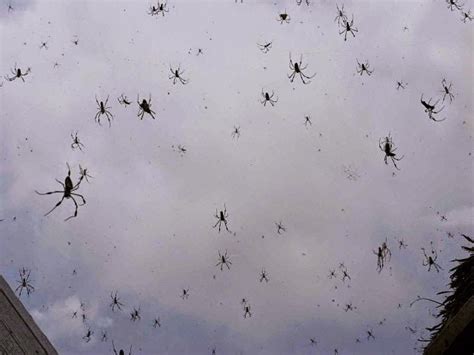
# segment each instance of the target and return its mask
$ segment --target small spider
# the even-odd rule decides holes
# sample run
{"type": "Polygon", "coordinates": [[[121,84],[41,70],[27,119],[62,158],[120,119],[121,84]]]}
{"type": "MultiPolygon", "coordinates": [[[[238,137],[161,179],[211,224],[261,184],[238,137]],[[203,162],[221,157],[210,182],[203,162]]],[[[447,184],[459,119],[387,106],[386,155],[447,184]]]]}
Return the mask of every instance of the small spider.
{"type": "Polygon", "coordinates": [[[266,42],[268,43],[262,44],[257,43],[258,48],[264,53],[268,53],[272,46],[272,42],[266,42]]]}
{"type": "Polygon", "coordinates": [[[265,269],[262,269],[261,274],[260,272],[260,277],[259,281],[262,282],[264,279],[268,284],[269,278],[268,280],[268,275],[265,269]]]}
{"type": "Polygon", "coordinates": [[[404,81],[397,81],[397,85],[396,89],[399,90],[401,87],[401,89],[405,89],[408,84],[403,82],[404,81]]]}
{"type": "Polygon", "coordinates": [[[273,100],[274,94],[273,90],[271,95],[267,92],[264,93],[262,88],[261,96],[262,94],[263,100],[260,101],[265,107],[268,101],[271,105],[271,106],[275,106],[273,105],[278,102],[278,96],[275,100],[274,98],[273,100]]]}
{"type": "Polygon", "coordinates": [[[44,48],[47,50],[48,49],[47,42],[41,42],[41,44],[39,48],[41,49],[44,48]]]}
{"type": "Polygon", "coordinates": [[[333,268],[331,271],[330,269],[330,274],[328,276],[329,279],[335,278],[337,277],[336,272],[333,268]]]}
{"type": "Polygon", "coordinates": [[[356,69],[358,74],[359,73],[362,77],[362,75],[365,71],[369,77],[373,72],[375,70],[370,70],[369,68],[370,66],[368,61],[367,61],[364,63],[359,63],[359,62],[357,59],[358,68],[356,69]]]}
{"type": "Polygon", "coordinates": [[[400,239],[398,242],[399,249],[403,249],[401,248],[406,249],[407,247],[407,245],[403,239],[400,239]]]}
{"type": "Polygon", "coordinates": [[[57,62],[56,61],[53,65],[53,67],[54,69],[59,67],[61,65],[57,62]]]}
{"type": "Polygon", "coordinates": [[[433,104],[431,104],[431,99],[432,101],[431,97],[428,102],[424,101],[423,98],[423,93],[420,100],[420,101],[423,106],[424,106],[426,114],[427,113],[428,113],[428,117],[432,120],[436,122],[440,122],[445,120],[446,118],[439,120],[435,119],[434,115],[440,113],[444,108],[444,106],[440,109],[436,111],[435,111],[437,103],[438,105],[439,100],[438,100],[433,104]]]}
{"type": "Polygon", "coordinates": [[[304,119],[305,117],[305,121],[304,123],[305,127],[308,127],[308,123],[311,127],[312,126],[312,122],[310,116],[305,116],[304,119]]]}
{"type": "MultiPolygon", "coordinates": [[[[296,0],[297,5],[300,6],[303,2],[303,0],[296,0]]],[[[309,6],[310,4],[309,0],[304,0],[306,5],[309,6]]]]}
{"type": "Polygon", "coordinates": [[[107,332],[106,331],[102,331],[101,340],[103,342],[107,342],[108,338],[107,332]]]}
{"type": "Polygon", "coordinates": [[[139,106],[139,111],[137,116],[140,117],[141,120],[143,120],[144,114],[147,113],[154,119],[155,119],[154,114],[156,113],[152,110],[151,109],[151,95],[149,95],[149,100],[143,99],[141,103],[140,102],[138,94],[137,97],[137,102],[139,106]]]}
{"type": "Polygon", "coordinates": [[[10,3],[8,6],[8,12],[10,12],[14,10],[14,9],[10,3]]]}
{"type": "Polygon", "coordinates": [[[72,319],[77,318],[77,315],[78,311],[74,311],[72,315],[72,319]]]}
{"type": "Polygon", "coordinates": [[[471,14],[471,10],[467,11],[469,12],[462,12],[462,19],[461,17],[462,22],[467,23],[468,19],[470,21],[472,21],[474,17],[471,14]]]}
{"type": "Polygon", "coordinates": [[[352,303],[349,303],[345,305],[344,310],[345,312],[352,311],[358,308],[354,306],[353,307],[352,303]]]}
{"type": "Polygon", "coordinates": [[[152,16],[157,15],[162,12],[162,16],[165,16],[165,12],[169,12],[169,10],[167,8],[167,3],[164,2],[160,4],[159,0],[157,3],[157,6],[150,6],[148,14],[152,16]]]}
{"type": "Polygon", "coordinates": [[[300,59],[299,62],[293,62],[291,57],[291,53],[290,52],[289,60],[290,60],[289,64],[289,68],[293,71],[292,72],[288,77],[290,80],[290,82],[293,82],[296,75],[299,75],[303,83],[303,84],[307,84],[311,82],[309,79],[312,79],[316,74],[316,73],[310,76],[308,76],[302,72],[307,68],[308,65],[302,66],[302,55],[300,55],[300,59]],[[303,80],[305,79],[309,80],[307,81],[303,80]]]}
{"type": "Polygon", "coordinates": [[[284,12],[279,14],[277,20],[278,22],[279,20],[280,24],[283,24],[283,22],[290,23],[291,18],[290,17],[286,12],[286,11],[284,12]]]}
{"type": "Polygon", "coordinates": [[[396,161],[398,161],[402,160],[404,156],[398,158],[397,159],[395,151],[398,149],[394,147],[394,145],[390,133],[389,134],[389,135],[383,139],[381,137],[379,140],[379,149],[385,153],[384,160],[385,164],[388,165],[388,161],[387,157],[391,159],[394,166],[397,170],[400,170],[396,164],[396,161]]]}
{"type": "Polygon", "coordinates": [[[130,316],[131,316],[130,320],[134,322],[138,320],[141,320],[140,310],[140,306],[137,310],[134,306],[132,313],[131,311],[130,316]]]}
{"type": "Polygon", "coordinates": [[[354,18],[352,14],[352,18],[350,22],[348,20],[346,16],[346,18],[342,20],[344,29],[338,33],[341,35],[344,34],[344,41],[348,40],[347,39],[347,34],[350,33],[352,34],[355,39],[355,33],[353,32],[358,32],[358,29],[354,27],[354,18]]]}
{"type": "Polygon", "coordinates": [[[19,286],[15,289],[15,293],[19,291],[19,296],[20,298],[24,289],[25,289],[28,297],[32,292],[36,289],[32,286],[30,278],[31,270],[25,268],[21,268],[23,269],[19,270],[20,280],[16,280],[19,284],[19,286]]]}
{"type": "Polygon", "coordinates": [[[156,318],[155,318],[153,323],[153,327],[155,328],[157,327],[161,327],[161,324],[160,317],[156,318]]]}
{"type": "Polygon", "coordinates": [[[280,234],[281,234],[281,231],[286,232],[286,229],[282,223],[282,221],[278,222],[275,222],[275,224],[277,227],[277,233],[280,234]]]}
{"type": "Polygon", "coordinates": [[[228,223],[227,219],[229,215],[228,214],[226,210],[226,206],[224,203],[224,210],[219,211],[219,215],[216,208],[215,219],[216,217],[217,221],[213,227],[214,228],[218,227],[218,230],[220,233],[222,224],[223,222],[226,229],[230,234],[231,232],[228,228],[227,222],[228,223]]]}
{"type": "Polygon", "coordinates": [[[83,179],[85,175],[81,175],[76,185],[74,185],[70,177],[71,172],[68,164],[66,162],[68,169],[68,174],[66,178],[64,183],[63,183],[57,179],[55,180],[62,185],[63,189],[62,191],[57,190],[44,193],[41,193],[35,190],[38,195],[45,195],[56,194],[58,193],[63,195],[60,201],[49,211],[44,215],[46,216],[48,215],[63,202],[64,199],[70,199],[74,202],[75,206],[75,210],[74,214],[64,220],[66,221],[77,216],[78,211],[78,207],[86,204],[84,197],[80,194],[73,192],[78,190],[83,179]],[[74,197],[78,197],[82,200],[82,204],[78,205],[74,197]]]}
{"type": "Polygon", "coordinates": [[[240,138],[240,126],[234,126],[233,130],[231,134],[232,138],[238,138],[236,139],[240,138]]]}
{"type": "Polygon", "coordinates": [[[28,69],[24,72],[22,72],[22,70],[16,66],[16,62],[14,68],[15,69],[11,69],[11,73],[13,74],[13,77],[11,77],[5,76],[5,79],[9,81],[13,81],[18,78],[19,78],[24,82],[25,82],[24,77],[28,75],[31,71],[31,68],[26,68],[28,69]]]}
{"type": "Polygon", "coordinates": [[[338,25],[341,25],[341,21],[344,26],[346,21],[347,21],[347,17],[344,11],[344,3],[341,8],[336,4],[337,11],[337,15],[334,20],[335,23],[337,20],[338,25]]]}
{"type": "Polygon", "coordinates": [[[447,237],[452,239],[453,237],[454,239],[454,234],[451,232],[447,232],[447,237]]]}
{"type": "Polygon", "coordinates": [[[85,313],[84,313],[81,315],[83,323],[85,323],[87,319],[87,317],[85,313]]]}
{"type": "Polygon", "coordinates": [[[457,10],[461,11],[464,4],[460,4],[458,0],[446,0],[447,5],[448,3],[448,8],[452,11],[457,10]]]}
{"type": "MultiPolygon", "coordinates": [[[[184,147],[186,146],[181,145],[178,145],[177,147],[177,151],[181,156],[185,156],[183,155],[187,152],[187,148],[184,147]]],[[[173,146],[172,146],[173,148],[175,147],[173,146]]]]}
{"type": "Polygon", "coordinates": [[[446,80],[444,78],[442,81],[443,90],[441,91],[443,94],[443,104],[447,95],[451,104],[454,99],[454,95],[451,90],[452,86],[452,83],[450,83],[448,87],[446,80]]]}
{"type": "Polygon", "coordinates": [[[72,42],[73,44],[77,46],[79,42],[79,40],[78,39],[74,39],[72,42]]]}
{"type": "Polygon", "coordinates": [[[181,71],[179,65],[177,69],[172,69],[174,68],[170,67],[170,73],[171,71],[172,75],[168,77],[170,78],[168,79],[173,80],[173,84],[177,84],[176,83],[178,79],[180,83],[184,85],[188,83],[188,80],[183,78],[182,75],[183,73],[184,75],[184,71],[185,70],[181,71]]]}
{"type": "Polygon", "coordinates": [[[310,342],[311,346],[316,346],[317,345],[317,341],[313,338],[310,338],[310,342]]]}
{"type": "MultiPolygon", "coordinates": [[[[121,349],[121,351],[120,349],[118,353],[115,347],[113,339],[112,341],[114,355],[125,355],[125,351],[121,349]]],[[[132,344],[130,347],[129,354],[127,355],[132,355],[132,344]]]]}
{"type": "Polygon", "coordinates": [[[344,265],[343,267],[340,267],[342,271],[343,275],[342,277],[342,281],[345,282],[346,279],[351,280],[351,278],[349,274],[348,273],[348,272],[344,265]]]}
{"type": "Polygon", "coordinates": [[[188,289],[184,289],[183,288],[182,293],[180,297],[184,300],[184,299],[188,299],[189,295],[189,287],[188,289]]]}
{"type": "Polygon", "coordinates": [[[113,292],[111,292],[110,297],[112,300],[112,301],[109,306],[112,308],[112,311],[115,311],[115,307],[117,307],[121,312],[122,308],[121,307],[125,305],[119,301],[118,292],[116,290],[114,295],[113,292]]]}
{"type": "Polygon", "coordinates": [[[442,267],[438,264],[436,262],[438,256],[436,251],[433,248],[431,252],[432,255],[427,255],[425,249],[423,248],[421,248],[423,252],[425,259],[423,262],[423,266],[428,266],[428,271],[430,271],[432,266],[439,274],[439,270],[441,269],[442,271],[442,267]]]}
{"type": "Polygon", "coordinates": [[[251,308],[250,304],[246,302],[244,305],[244,318],[251,317],[252,315],[251,310],[250,312],[251,308]]]}
{"type": "Polygon", "coordinates": [[[228,270],[230,270],[230,265],[232,265],[232,263],[229,259],[229,257],[227,254],[227,249],[224,254],[221,254],[219,250],[218,252],[219,256],[218,260],[219,260],[216,266],[220,266],[220,269],[222,272],[224,264],[226,267],[227,265],[228,270]]]}
{"type": "Polygon", "coordinates": [[[93,178],[92,176],[88,174],[87,170],[89,169],[85,168],[82,168],[81,164],[80,166],[79,164],[80,176],[81,178],[85,178],[85,180],[89,183],[88,177],[89,178],[93,178]]]}
{"type": "Polygon", "coordinates": [[[84,147],[84,146],[80,141],[78,137],[78,131],[76,131],[73,135],[71,132],[71,137],[73,141],[71,145],[71,147],[73,150],[77,148],[82,151],[82,147],[84,147]]]}
{"type": "Polygon", "coordinates": [[[87,343],[90,342],[91,338],[94,333],[90,328],[89,328],[85,335],[81,338],[87,343]]]}
{"type": "Polygon", "coordinates": [[[132,102],[128,100],[127,96],[123,95],[125,94],[120,94],[122,95],[117,99],[120,104],[125,106],[126,107],[132,103],[132,102]]]}
{"type": "Polygon", "coordinates": [[[367,331],[367,338],[369,341],[372,337],[373,340],[375,340],[375,338],[373,334],[373,330],[369,329],[367,331]]]}
{"type": "Polygon", "coordinates": [[[96,113],[95,117],[95,121],[99,123],[99,125],[101,125],[100,118],[102,115],[105,115],[108,121],[109,125],[109,128],[111,125],[111,120],[114,116],[107,110],[111,108],[107,106],[108,101],[109,97],[108,95],[105,101],[105,103],[102,101],[99,102],[96,95],[95,99],[98,106],[99,111],[96,113]]]}

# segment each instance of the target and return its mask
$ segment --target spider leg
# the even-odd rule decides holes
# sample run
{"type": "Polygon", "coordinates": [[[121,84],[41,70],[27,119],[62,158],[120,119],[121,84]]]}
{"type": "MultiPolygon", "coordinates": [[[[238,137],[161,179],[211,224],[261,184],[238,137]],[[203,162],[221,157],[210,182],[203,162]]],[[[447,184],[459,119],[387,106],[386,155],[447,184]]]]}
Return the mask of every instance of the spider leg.
{"type": "Polygon", "coordinates": [[[47,216],[62,203],[65,197],[63,196],[59,202],[49,211],[43,216],[47,216]]]}
{"type": "Polygon", "coordinates": [[[82,202],[83,201],[81,205],[79,206],[85,205],[86,203],[85,198],[80,194],[75,193],[71,193],[71,195],[81,198],[82,202]]]}
{"type": "Polygon", "coordinates": [[[400,170],[396,164],[396,159],[395,161],[394,157],[390,157],[394,165],[397,170],[400,170]]]}
{"type": "Polygon", "coordinates": [[[78,209],[78,205],[76,201],[73,196],[69,197],[71,198],[75,205],[75,210],[74,215],[72,215],[64,220],[65,221],[67,221],[72,218],[77,217],[78,209]]]}
{"type": "Polygon", "coordinates": [[[34,191],[39,195],[48,195],[58,193],[64,193],[64,191],[54,191],[43,193],[41,193],[36,190],[34,191]]]}

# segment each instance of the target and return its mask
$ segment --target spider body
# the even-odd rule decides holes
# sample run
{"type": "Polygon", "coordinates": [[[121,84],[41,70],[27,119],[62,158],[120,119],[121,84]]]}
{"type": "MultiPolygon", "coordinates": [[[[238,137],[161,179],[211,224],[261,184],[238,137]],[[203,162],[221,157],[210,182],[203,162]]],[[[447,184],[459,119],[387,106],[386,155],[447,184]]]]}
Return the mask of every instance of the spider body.
{"type": "Polygon", "coordinates": [[[9,81],[13,81],[19,78],[20,79],[24,82],[25,82],[24,77],[28,75],[31,71],[31,69],[29,68],[24,72],[22,72],[21,68],[18,68],[15,63],[15,65],[14,69],[11,69],[12,77],[5,76],[5,79],[9,81]]]}
{"type": "Polygon", "coordinates": [[[262,94],[263,100],[260,101],[265,107],[268,101],[273,107],[278,101],[278,96],[275,100],[274,98],[273,100],[274,94],[273,90],[271,95],[267,92],[264,93],[262,88],[261,96],[262,94]]]}
{"type": "Polygon", "coordinates": [[[432,99],[430,98],[427,103],[423,98],[423,93],[420,100],[420,101],[423,106],[424,106],[426,114],[427,113],[428,113],[428,117],[432,120],[436,122],[440,122],[445,120],[446,118],[439,120],[434,117],[434,115],[440,113],[444,108],[444,106],[440,109],[436,111],[436,105],[438,104],[439,100],[438,100],[433,104],[431,104],[432,99]]]}
{"type": "Polygon", "coordinates": [[[293,62],[290,53],[289,62],[289,68],[293,71],[287,76],[290,80],[290,82],[293,82],[296,76],[298,75],[303,83],[304,84],[308,84],[312,81],[308,80],[311,79],[316,75],[316,73],[310,76],[307,75],[302,72],[306,69],[308,65],[302,65],[302,56],[301,54],[299,62],[293,62]],[[304,80],[307,79],[307,81],[304,80]]]}
{"type": "Polygon", "coordinates": [[[218,230],[220,233],[222,224],[224,224],[226,230],[230,233],[232,233],[231,232],[228,227],[228,223],[227,219],[229,216],[226,210],[226,206],[224,203],[224,210],[219,211],[219,213],[217,212],[217,208],[216,210],[215,217],[217,220],[217,221],[213,227],[214,228],[218,227],[218,230]]]}
{"type": "Polygon", "coordinates": [[[188,299],[189,295],[189,289],[183,289],[182,292],[181,297],[184,301],[184,299],[188,299]]]}
{"type": "Polygon", "coordinates": [[[283,22],[288,23],[290,23],[291,18],[290,17],[286,12],[286,10],[284,13],[280,13],[277,19],[280,23],[281,24],[283,24],[283,22]]]}
{"type": "Polygon", "coordinates": [[[443,104],[445,100],[447,96],[448,97],[450,101],[451,104],[454,99],[454,93],[453,95],[451,88],[452,88],[452,84],[451,82],[448,86],[446,79],[444,79],[442,80],[442,84],[443,90],[441,91],[443,94],[443,104]]]}
{"type": "Polygon", "coordinates": [[[358,32],[358,29],[354,27],[354,18],[352,15],[352,18],[350,22],[348,21],[347,17],[342,19],[343,23],[343,30],[339,32],[340,35],[344,34],[344,41],[348,40],[347,39],[347,34],[350,33],[352,34],[355,39],[355,32],[358,32]]]}
{"type": "Polygon", "coordinates": [[[110,297],[112,300],[112,301],[109,306],[112,308],[112,311],[115,311],[115,307],[117,307],[121,312],[122,308],[121,307],[125,305],[119,301],[118,292],[116,290],[114,295],[113,292],[111,292],[110,297]]]}
{"type": "Polygon", "coordinates": [[[368,61],[367,61],[364,63],[359,63],[357,59],[358,68],[357,69],[357,73],[359,73],[362,77],[362,74],[365,72],[369,77],[373,72],[375,70],[370,70],[369,68],[370,66],[368,61]]]}
{"type": "MultiPolygon", "coordinates": [[[[113,339],[112,341],[114,355],[125,355],[125,351],[121,349],[121,351],[120,349],[118,353],[115,347],[113,339]]],[[[130,347],[129,354],[127,355],[132,355],[132,344],[130,347]]]]}
{"type": "Polygon", "coordinates": [[[265,269],[262,269],[261,274],[260,272],[260,277],[259,281],[261,282],[265,280],[267,282],[269,281],[267,273],[265,269]]]}
{"type": "Polygon", "coordinates": [[[337,12],[337,16],[335,17],[334,22],[338,21],[337,22],[340,26],[342,21],[343,26],[347,20],[347,17],[344,11],[344,5],[342,5],[341,9],[336,3],[337,12]]]}
{"type": "Polygon", "coordinates": [[[281,220],[280,222],[276,223],[275,221],[275,223],[277,227],[277,233],[280,234],[281,234],[281,231],[286,232],[286,228],[283,225],[281,220]]]}
{"type": "Polygon", "coordinates": [[[78,133],[76,130],[75,134],[71,134],[71,137],[73,141],[71,144],[71,147],[73,150],[77,148],[82,151],[82,149],[84,146],[80,141],[78,137],[78,133]]]}
{"type": "Polygon", "coordinates": [[[405,89],[407,84],[408,83],[404,83],[403,81],[397,81],[397,85],[396,89],[399,90],[401,87],[401,89],[405,89]]]}
{"type": "Polygon", "coordinates": [[[246,303],[244,306],[244,318],[250,317],[252,316],[250,304],[246,303]]]}
{"type": "Polygon", "coordinates": [[[113,116],[109,110],[111,108],[107,106],[107,104],[109,99],[109,95],[104,103],[103,101],[98,101],[97,97],[95,97],[96,102],[98,106],[98,111],[95,116],[95,121],[99,123],[99,125],[101,125],[100,118],[102,115],[105,115],[108,121],[109,125],[110,128],[111,124],[111,120],[113,116]]]}
{"type": "Polygon", "coordinates": [[[231,134],[232,138],[240,138],[240,126],[234,126],[234,128],[231,134]]]}
{"type": "Polygon", "coordinates": [[[428,271],[430,271],[432,267],[439,273],[440,268],[442,271],[442,267],[437,263],[436,262],[438,257],[437,252],[433,249],[432,248],[431,255],[427,255],[425,250],[423,247],[422,249],[425,259],[423,262],[423,266],[428,266],[428,271]]]}
{"type": "Polygon", "coordinates": [[[169,12],[169,10],[167,8],[167,3],[163,2],[164,3],[160,3],[158,0],[157,5],[157,6],[154,5],[149,8],[148,14],[152,16],[162,14],[162,16],[165,16],[165,12],[169,12]]]}
{"type": "Polygon", "coordinates": [[[373,339],[374,340],[375,340],[375,336],[373,334],[373,330],[369,330],[371,329],[367,330],[367,340],[373,339]]]}
{"type": "Polygon", "coordinates": [[[460,4],[458,0],[446,0],[447,5],[448,3],[448,8],[452,11],[457,10],[461,11],[464,4],[460,4]]]}
{"type": "Polygon", "coordinates": [[[138,95],[137,98],[137,102],[139,106],[139,111],[137,116],[141,118],[139,119],[143,120],[145,113],[149,114],[153,119],[155,119],[154,114],[156,113],[152,110],[151,109],[151,95],[149,95],[149,100],[143,99],[141,103],[140,104],[139,97],[138,95]]]}
{"type": "Polygon", "coordinates": [[[267,42],[269,43],[261,44],[257,43],[258,48],[264,53],[268,53],[272,46],[272,42],[267,42]]]}
{"type": "Polygon", "coordinates": [[[177,69],[174,69],[170,67],[170,71],[172,75],[170,76],[169,77],[170,80],[173,80],[173,84],[176,84],[177,81],[184,85],[188,83],[188,80],[183,78],[182,75],[183,73],[184,75],[184,70],[181,70],[179,66],[178,67],[177,69]]]}
{"type": "Polygon", "coordinates": [[[27,296],[28,296],[36,289],[32,286],[30,278],[31,270],[25,268],[21,268],[23,269],[19,270],[20,280],[17,280],[18,284],[19,284],[17,288],[16,287],[15,292],[19,292],[19,297],[21,297],[23,290],[26,290],[27,296]]]}
{"type": "Polygon", "coordinates": [[[82,337],[83,341],[84,339],[86,343],[90,342],[91,339],[93,334],[95,333],[89,328],[87,332],[86,331],[86,335],[82,337]]]}
{"type": "Polygon", "coordinates": [[[462,22],[467,23],[468,20],[471,21],[473,20],[473,15],[472,17],[471,12],[470,10],[467,12],[462,12],[462,19],[461,17],[462,22]]]}
{"type": "Polygon", "coordinates": [[[161,327],[161,324],[159,316],[158,318],[155,318],[154,321],[153,326],[154,328],[159,327],[161,327]]]}
{"type": "Polygon", "coordinates": [[[126,96],[123,94],[117,99],[120,104],[125,106],[126,107],[132,103],[132,102],[128,100],[127,96],[126,96]]]}
{"type": "Polygon", "coordinates": [[[219,256],[219,260],[216,266],[220,267],[221,272],[223,270],[223,266],[226,266],[230,271],[230,265],[232,265],[232,263],[229,259],[229,257],[227,254],[227,249],[224,254],[221,254],[220,251],[218,252],[219,256]]]}
{"type": "Polygon", "coordinates": [[[394,144],[390,135],[390,133],[388,136],[383,139],[381,137],[379,140],[379,149],[385,153],[384,161],[387,166],[388,162],[388,158],[390,158],[394,166],[397,170],[400,170],[396,164],[396,161],[398,161],[402,160],[404,156],[397,158],[396,155],[395,151],[398,149],[394,147],[394,144]]]}
{"type": "Polygon", "coordinates": [[[138,320],[141,320],[140,309],[140,307],[137,309],[134,307],[133,311],[130,314],[131,318],[129,319],[134,322],[138,320]]]}

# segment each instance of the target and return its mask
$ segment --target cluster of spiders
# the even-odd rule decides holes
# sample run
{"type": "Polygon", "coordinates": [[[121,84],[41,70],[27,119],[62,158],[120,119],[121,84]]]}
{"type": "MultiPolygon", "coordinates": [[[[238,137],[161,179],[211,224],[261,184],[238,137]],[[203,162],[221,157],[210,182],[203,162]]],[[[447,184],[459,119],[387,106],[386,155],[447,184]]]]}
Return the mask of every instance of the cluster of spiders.
{"type": "Polygon", "coordinates": [[[391,258],[391,251],[388,247],[387,244],[387,240],[385,240],[382,244],[382,245],[378,247],[377,251],[373,251],[374,254],[377,255],[377,271],[380,273],[384,267],[386,262],[389,262],[391,258]]]}
{"type": "Polygon", "coordinates": [[[461,21],[465,23],[469,22],[467,21],[472,21],[474,17],[471,14],[471,10],[466,11],[463,9],[464,5],[465,4],[461,4],[459,0],[445,0],[448,6],[446,7],[452,11],[459,11],[461,14],[461,21]]]}
{"type": "Polygon", "coordinates": [[[358,30],[354,25],[354,18],[353,14],[350,21],[349,21],[344,9],[344,5],[343,4],[340,8],[338,4],[337,6],[336,4],[337,13],[334,22],[337,22],[338,26],[342,29],[339,33],[340,35],[344,35],[344,41],[347,41],[347,35],[351,33],[353,37],[355,37],[355,33],[359,31],[358,30]]]}

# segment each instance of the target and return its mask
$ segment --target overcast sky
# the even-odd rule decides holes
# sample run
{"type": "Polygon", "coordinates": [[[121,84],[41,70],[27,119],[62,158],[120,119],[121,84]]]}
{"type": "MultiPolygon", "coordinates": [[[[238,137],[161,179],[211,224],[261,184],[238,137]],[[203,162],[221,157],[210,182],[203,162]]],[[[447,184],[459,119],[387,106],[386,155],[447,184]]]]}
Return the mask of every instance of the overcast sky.
{"type": "Polygon", "coordinates": [[[472,162],[473,42],[472,23],[461,22],[462,12],[449,10],[445,1],[344,1],[344,10],[359,31],[345,41],[336,22],[336,6],[333,1],[312,0],[309,7],[294,1],[169,1],[166,15],[148,16],[150,1],[37,1],[1,0],[0,17],[2,86],[0,92],[0,220],[0,272],[15,289],[19,268],[29,268],[35,292],[21,300],[61,354],[112,354],[112,338],[118,349],[133,346],[133,354],[210,354],[214,347],[217,354],[333,354],[336,348],[340,354],[411,354],[420,344],[417,338],[430,336],[423,328],[436,324],[433,305],[420,302],[408,307],[417,295],[434,298],[449,282],[450,259],[462,256],[460,233],[473,234],[473,166],[472,162]],[[78,181],[80,163],[93,177],[79,186],[88,204],[79,208],[77,218],[63,221],[75,211],[72,200],[66,200],[48,216],[44,216],[62,195],[40,196],[34,193],[58,190],[67,173],[66,161],[71,167],[71,179],[78,181]],[[419,99],[442,99],[442,79],[452,82],[453,103],[446,99],[439,124],[429,119],[419,99]],[[290,52],[297,61],[302,54],[306,75],[316,74],[308,85],[288,80],[290,52]],[[390,133],[397,151],[399,171],[385,161],[377,141],[390,133]],[[373,251],[386,240],[393,256],[379,274],[373,251]],[[137,93],[142,99],[151,95],[156,118],[138,119],[137,93]],[[438,253],[439,274],[423,265],[422,247],[431,250],[430,241],[438,253]],[[101,116],[102,127],[93,119],[98,110],[95,97],[102,101],[109,97],[112,126],[101,116]],[[220,210],[227,206],[229,233],[213,229],[216,209],[220,210]],[[169,68],[180,65],[189,84],[172,84],[169,68]],[[14,66],[32,71],[22,80],[6,81],[14,66]],[[230,254],[231,270],[216,268],[219,253],[230,254]],[[279,97],[275,106],[260,104],[262,90],[279,97]],[[117,291],[124,309],[112,313],[110,292],[117,291]],[[357,74],[357,62],[369,61],[372,76],[357,74]],[[71,134],[77,131],[84,151],[71,149],[71,134]],[[142,320],[130,322],[130,311],[140,306],[142,320]],[[250,302],[252,317],[245,319],[242,298],[250,302]],[[274,41],[269,53],[262,53],[256,44],[274,41]],[[123,93],[133,102],[126,108],[116,99],[123,93]],[[276,17],[286,10],[291,22],[280,24],[276,17]],[[340,263],[344,263],[351,278],[342,282],[340,263]],[[89,343],[82,339],[89,327],[95,333],[89,343]],[[81,320],[80,302],[85,304],[86,323],[81,320]],[[270,281],[258,282],[263,267],[270,281]],[[276,223],[281,221],[287,231],[278,234],[276,223]],[[240,127],[240,137],[231,137],[234,126],[240,127]],[[189,289],[189,299],[179,298],[183,289],[189,289]],[[154,317],[161,319],[161,328],[153,328],[154,317]],[[406,241],[407,249],[398,249],[399,239],[406,241]],[[107,331],[108,341],[101,342],[101,332],[107,331]],[[367,339],[367,330],[373,330],[375,339],[367,339]],[[408,85],[397,91],[397,80],[408,85]],[[331,269],[336,270],[336,278],[328,278],[331,269]],[[355,310],[343,310],[351,302],[355,310]],[[305,115],[313,124],[305,126],[305,115]]]}

